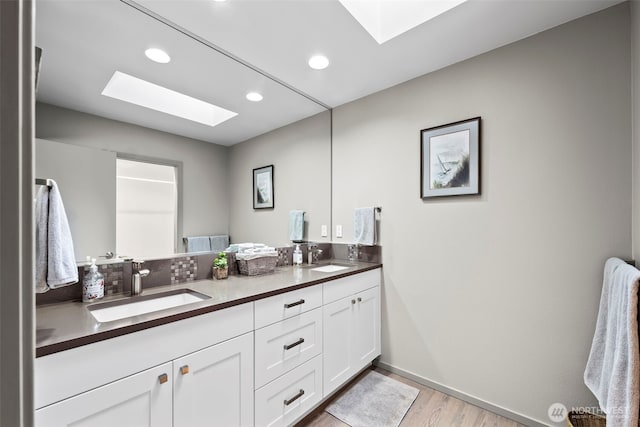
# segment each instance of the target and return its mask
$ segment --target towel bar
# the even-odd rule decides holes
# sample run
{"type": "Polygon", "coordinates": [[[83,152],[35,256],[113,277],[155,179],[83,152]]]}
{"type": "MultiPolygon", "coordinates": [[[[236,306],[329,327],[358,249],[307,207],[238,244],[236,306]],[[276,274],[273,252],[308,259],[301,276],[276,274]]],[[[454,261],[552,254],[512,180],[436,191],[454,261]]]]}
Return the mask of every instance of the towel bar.
{"type": "Polygon", "coordinates": [[[35,184],[44,186],[51,187],[52,185],[51,179],[36,178],[35,180],[35,184]]]}

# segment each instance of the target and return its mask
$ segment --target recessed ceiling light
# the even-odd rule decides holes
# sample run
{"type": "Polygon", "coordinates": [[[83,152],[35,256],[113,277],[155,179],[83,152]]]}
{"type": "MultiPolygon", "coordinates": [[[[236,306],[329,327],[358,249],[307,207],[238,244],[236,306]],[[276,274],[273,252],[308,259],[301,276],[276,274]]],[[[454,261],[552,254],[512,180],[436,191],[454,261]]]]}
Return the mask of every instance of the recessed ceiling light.
{"type": "Polygon", "coordinates": [[[215,2],[225,2],[228,0],[212,0],[215,2]]]}
{"type": "Polygon", "coordinates": [[[321,70],[327,68],[329,64],[329,60],[325,56],[321,55],[315,55],[309,59],[308,64],[311,68],[318,70],[321,70]]]}
{"type": "Polygon", "coordinates": [[[408,1],[384,0],[338,0],[347,10],[379,44],[383,43],[456,7],[467,0],[408,1]]]}
{"type": "Polygon", "coordinates": [[[260,93],[256,92],[250,92],[246,94],[246,99],[253,102],[258,102],[262,100],[263,100],[263,96],[260,93]]]}
{"type": "Polygon", "coordinates": [[[160,49],[156,48],[150,48],[145,51],[145,55],[151,60],[158,63],[169,63],[171,59],[169,55],[164,51],[160,49]]]}
{"type": "Polygon", "coordinates": [[[116,71],[102,92],[103,95],[175,116],[213,127],[237,115],[236,113],[206,102],[121,72],[116,71]]]}

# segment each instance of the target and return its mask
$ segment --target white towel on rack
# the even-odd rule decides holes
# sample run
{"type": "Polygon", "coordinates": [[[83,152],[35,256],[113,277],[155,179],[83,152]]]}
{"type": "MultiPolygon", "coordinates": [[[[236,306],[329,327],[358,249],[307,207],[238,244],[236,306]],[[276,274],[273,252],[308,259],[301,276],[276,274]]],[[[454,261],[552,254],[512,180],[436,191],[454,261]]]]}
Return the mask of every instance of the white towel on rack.
{"type": "Polygon", "coordinates": [[[184,237],[183,241],[184,240],[186,248],[186,252],[211,252],[211,236],[194,236],[192,237],[184,237]]]}
{"type": "Polygon", "coordinates": [[[47,255],[48,251],[47,244],[47,233],[49,193],[47,186],[41,186],[37,189],[35,215],[36,241],[36,270],[35,291],[38,293],[43,293],[49,290],[46,282],[47,276],[47,255]]]}
{"type": "Polygon", "coordinates": [[[36,274],[35,290],[40,293],[45,292],[49,289],[53,289],[73,284],[78,282],[78,270],[76,262],[72,238],[64,206],[56,182],[50,179],[50,188],[44,185],[38,189],[36,200],[36,274]]]}
{"type": "Polygon", "coordinates": [[[605,263],[603,286],[595,332],[584,376],[585,383],[597,399],[602,409],[607,415],[607,427],[637,426],[639,420],[640,398],[640,357],[637,314],[640,271],[617,258],[611,258],[605,263]]]}
{"type": "Polygon", "coordinates": [[[229,245],[229,236],[227,235],[218,235],[214,236],[210,236],[210,240],[211,250],[215,252],[221,252],[225,250],[229,245]]]}
{"type": "Polygon", "coordinates": [[[301,210],[291,210],[289,213],[289,232],[290,236],[289,239],[294,242],[299,242],[303,241],[304,235],[304,217],[305,211],[301,210]]]}
{"type": "Polygon", "coordinates": [[[364,245],[368,245],[370,246],[375,244],[375,207],[364,207],[362,208],[356,208],[354,212],[354,243],[364,245]]]}

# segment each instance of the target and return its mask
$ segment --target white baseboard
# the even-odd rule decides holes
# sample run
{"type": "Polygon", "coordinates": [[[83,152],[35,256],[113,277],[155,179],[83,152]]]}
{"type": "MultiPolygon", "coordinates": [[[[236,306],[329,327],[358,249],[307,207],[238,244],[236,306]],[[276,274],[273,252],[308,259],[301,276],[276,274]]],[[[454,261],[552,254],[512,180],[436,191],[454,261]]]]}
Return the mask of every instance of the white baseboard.
{"type": "Polygon", "coordinates": [[[453,389],[410,372],[381,361],[374,361],[374,365],[391,372],[456,398],[486,410],[515,421],[526,426],[537,427],[549,427],[550,425],[504,408],[457,390],[453,389]]]}

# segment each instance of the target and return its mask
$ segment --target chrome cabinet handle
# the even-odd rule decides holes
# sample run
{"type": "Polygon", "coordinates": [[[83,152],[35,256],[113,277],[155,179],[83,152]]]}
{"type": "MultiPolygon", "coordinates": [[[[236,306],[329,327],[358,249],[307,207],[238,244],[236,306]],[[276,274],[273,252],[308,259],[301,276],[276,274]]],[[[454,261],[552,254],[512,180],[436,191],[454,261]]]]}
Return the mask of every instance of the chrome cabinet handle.
{"type": "Polygon", "coordinates": [[[293,343],[288,345],[284,345],[284,350],[288,350],[297,346],[305,342],[304,338],[300,338],[299,340],[293,343]]]}
{"type": "Polygon", "coordinates": [[[158,376],[158,378],[159,384],[163,384],[167,382],[168,382],[168,375],[165,373],[164,373],[158,376]]]}
{"type": "Polygon", "coordinates": [[[291,308],[305,303],[305,300],[303,299],[299,299],[301,300],[291,303],[285,303],[284,306],[285,309],[291,308]]]}
{"type": "Polygon", "coordinates": [[[185,365],[181,367],[180,366],[179,370],[182,375],[185,375],[189,373],[189,366],[187,365],[185,365]]]}
{"type": "Polygon", "coordinates": [[[305,393],[303,389],[300,389],[300,390],[295,396],[288,400],[285,399],[284,401],[284,405],[287,406],[289,405],[304,395],[304,393],[305,393]]]}

